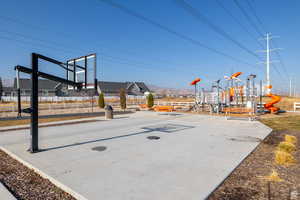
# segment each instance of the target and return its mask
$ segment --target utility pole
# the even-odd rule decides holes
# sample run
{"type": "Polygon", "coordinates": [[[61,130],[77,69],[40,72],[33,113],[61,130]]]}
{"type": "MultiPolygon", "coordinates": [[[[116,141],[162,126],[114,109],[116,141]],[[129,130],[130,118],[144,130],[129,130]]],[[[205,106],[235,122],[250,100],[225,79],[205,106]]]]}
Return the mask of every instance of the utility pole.
{"type": "Polygon", "coordinates": [[[297,97],[296,90],[296,84],[294,82],[294,97],[297,97]]]}
{"type": "Polygon", "coordinates": [[[291,98],[292,94],[292,78],[290,78],[289,91],[289,95],[291,98]]]}
{"type": "Polygon", "coordinates": [[[264,62],[266,65],[266,82],[267,94],[270,94],[271,93],[271,89],[272,87],[271,88],[270,71],[270,65],[272,62],[270,59],[271,54],[270,54],[272,51],[279,50],[279,48],[275,49],[270,49],[270,41],[272,38],[276,38],[273,36],[272,37],[270,33],[267,33],[265,38],[261,38],[264,40],[266,40],[266,50],[264,50],[260,51],[266,53],[266,62],[264,62]]]}
{"type": "Polygon", "coordinates": [[[266,35],[267,48],[266,51],[267,56],[266,54],[266,76],[267,90],[267,94],[270,94],[271,93],[271,89],[270,86],[271,88],[270,84],[271,86],[270,79],[270,53],[269,42],[270,38],[268,32],[266,35]]]}

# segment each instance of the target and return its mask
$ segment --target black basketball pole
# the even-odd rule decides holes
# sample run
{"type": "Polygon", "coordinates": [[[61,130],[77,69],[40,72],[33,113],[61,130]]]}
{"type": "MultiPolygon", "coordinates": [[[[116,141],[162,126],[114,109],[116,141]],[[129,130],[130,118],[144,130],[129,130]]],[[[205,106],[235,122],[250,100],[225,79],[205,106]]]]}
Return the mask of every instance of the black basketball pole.
{"type": "Polygon", "coordinates": [[[97,56],[98,55],[94,54],[94,83],[95,95],[98,95],[97,91],[98,87],[97,88],[98,83],[97,76],[97,56]]]}
{"type": "Polygon", "coordinates": [[[38,152],[39,149],[38,144],[38,55],[34,53],[32,53],[32,72],[31,76],[32,82],[31,101],[31,127],[30,131],[31,135],[31,141],[30,152],[33,153],[38,152]]]}
{"type": "MultiPolygon", "coordinates": [[[[21,100],[20,91],[18,96],[19,106],[18,110],[22,112],[29,113],[31,114],[30,139],[30,145],[29,152],[34,153],[39,152],[39,144],[38,137],[39,139],[38,130],[38,93],[39,95],[38,78],[41,77],[50,80],[73,86],[73,88],[77,87],[78,88],[82,88],[83,84],[82,82],[77,82],[76,77],[76,68],[84,69],[85,77],[84,83],[87,88],[87,56],[80,57],[85,59],[85,67],[79,66],[76,65],[76,59],[72,59],[74,64],[72,69],[68,68],[73,65],[70,65],[67,60],[67,64],[45,56],[35,53],[31,53],[32,65],[31,69],[20,65],[15,66],[15,70],[19,72],[28,73],[26,74],[31,74],[32,85],[31,96],[31,104],[30,108],[28,108],[21,110],[21,106],[20,104],[21,100]],[[73,81],[67,79],[69,78],[70,78],[68,73],[66,74],[67,78],[66,79],[53,75],[38,71],[39,58],[41,59],[58,65],[63,68],[69,72],[73,72],[73,81]]],[[[96,75],[95,77],[95,83],[97,82],[96,75]]],[[[92,54],[88,56],[96,55],[92,54]]],[[[96,68],[96,64],[94,67],[96,68]]]]}
{"type": "Polygon", "coordinates": [[[17,80],[16,78],[17,88],[17,94],[18,110],[18,117],[21,117],[21,97],[20,82],[20,75],[19,70],[16,70],[17,80]]]}

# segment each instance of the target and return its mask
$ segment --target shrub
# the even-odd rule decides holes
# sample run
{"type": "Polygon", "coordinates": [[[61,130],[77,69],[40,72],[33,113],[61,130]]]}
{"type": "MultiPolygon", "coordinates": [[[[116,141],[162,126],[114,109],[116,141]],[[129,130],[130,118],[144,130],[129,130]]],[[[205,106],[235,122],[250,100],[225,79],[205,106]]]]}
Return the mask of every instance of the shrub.
{"type": "Polygon", "coordinates": [[[288,152],[286,153],[291,153],[295,151],[296,151],[296,149],[295,145],[289,142],[283,141],[285,142],[280,142],[278,146],[278,150],[288,152]]]}
{"type": "Polygon", "coordinates": [[[147,106],[148,108],[152,108],[154,104],[154,98],[151,92],[147,97],[147,106]]]}
{"type": "Polygon", "coordinates": [[[285,142],[290,142],[288,143],[296,144],[297,142],[297,138],[295,136],[289,135],[285,135],[285,142]]]}
{"type": "Polygon", "coordinates": [[[120,91],[120,105],[121,109],[125,110],[126,108],[126,93],[125,89],[122,88],[120,91]]]}
{"type": "Polygon", "coordinates": [[[291,154],[284,151],[281,151],[279,150],[275,152],[275,162],[280,165],[288,166],[297,162],[296,161],[295,159],[291,154]]]}
{"type": "Polygon", "coordinates": [[[104,108],[105,106],[104,94],[102,92],[99,94],[98,105],[100,108],[104,108]]]}

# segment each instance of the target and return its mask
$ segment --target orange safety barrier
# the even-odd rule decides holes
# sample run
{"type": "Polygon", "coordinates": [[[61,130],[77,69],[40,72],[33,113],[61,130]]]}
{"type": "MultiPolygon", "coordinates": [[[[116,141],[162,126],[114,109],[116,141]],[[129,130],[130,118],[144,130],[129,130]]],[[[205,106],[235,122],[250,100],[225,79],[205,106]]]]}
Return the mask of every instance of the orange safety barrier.
{"type": "Polygon", "coordinates": [[[155,106],[154,109],[155,111],[160,112],[161,111],[166,112],[170,112],[174,111],[174,106],[155,106]]]}
{"type": "Polygon", "coordinates": [[[228,113],[249,113],[254,112],[253,108],[243,108],[237,107],[234,107],[230,108],[225,108],[224,107],[223,112],[228,113]]]}
{"type": "Polygon", "coordinates": [[[140,104],[139,107],[142,108],[148,108],[147,104],[140,104]]]}

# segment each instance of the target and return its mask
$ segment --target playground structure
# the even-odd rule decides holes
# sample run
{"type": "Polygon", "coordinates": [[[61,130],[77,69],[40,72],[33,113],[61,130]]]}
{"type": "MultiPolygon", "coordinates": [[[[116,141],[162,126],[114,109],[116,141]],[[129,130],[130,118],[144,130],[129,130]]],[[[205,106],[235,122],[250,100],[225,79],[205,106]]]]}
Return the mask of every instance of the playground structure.
{"type": "MultiPolygon", "coordinates": [[[[256,84],[256,75],[252,74],[248,75],[244,81],[240,78],[243,73],[241,72],[237,72],[229,76],[224,76],[223,85],[221,78],[213,83],[210,90],[206,90],[203,88],[197,87],[197,84],[200,80],[197,83],[195,80],[190,84],[195,86],[195,103],[191,110],[198,112],[206,112],[219,114],[222,113],[228,118],[234,115],[234,114],[245,115],[249,117],[249,119],[253,119],[258,113],[262,114],[267,112],[274,113],[278,113],[280,109],[273,105],[280,101],[280,97],[271,93],[267,93],[268,90],[265,90],[262,86],[262,81],[260,81],[260,85],[256,84]],[[269,102],[264,104],[262,101],[262,96],[267,96],[273,99],[269,102]]],[[[273,86],[268,86],[269,89],[273,86]]]]}
{"type": "MultiPolygon", "coordinates": [[[[271,102],[265,104],[264,107],[264,108],[268,110],[272,113],[276,113],[281,109],[279,108],[274,106],[274,104],[278,103],[281,99],[281,97],[273,94],[271,93],[267,94],[268,97],[271,97],[272,101],[269,101],[271,102]]],[[[272,85],[269,85],[268,88],[271,89],[272,87],[272,85]]]]}
{"type": "MultiPolygon", "coordinates": [[[[253,120],[258,114],[271,113],[277,114],[280,110],[280,108],[273,106],[281,100],[280,96],[270,93],[268,93],[272,87],[271,85],[264,87],[262,81],[258,84],[256,82],[256,74],[249,74],[244,81],[240,78],[243,74],[242,72],[237,72],[229,76],[224,76],[224,80],[220,79],[212,83],[211,89],[204,89],[201,84],[201,78],[196,78],[189,84],[194,87],[194,91],[195,99],[193,105],[187,105],[190,107],[189,111],[198,112],[208,112],[211,114],[225,114],[226,118],[230,118],[234,116],[246,116],[250,119],[253,120]],[[263,96],[271,97],[271,101],[266,103],[262,102],[263,96]]],[[[176,107],[174,103],[166,103],[162,105],[154,105],[154,111],[161,112],[166,112],[179,111],[182,106],[176,107]]]]}

